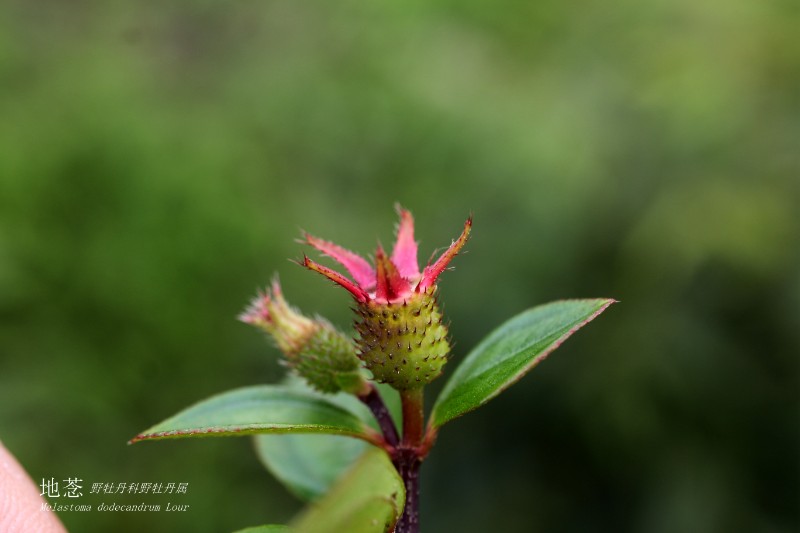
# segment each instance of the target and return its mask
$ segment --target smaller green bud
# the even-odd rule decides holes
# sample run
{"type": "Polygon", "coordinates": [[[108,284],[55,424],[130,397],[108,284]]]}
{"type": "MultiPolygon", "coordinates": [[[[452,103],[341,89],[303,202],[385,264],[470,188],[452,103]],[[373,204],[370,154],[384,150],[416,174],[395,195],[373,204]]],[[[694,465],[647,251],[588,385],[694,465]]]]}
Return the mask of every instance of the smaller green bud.
{"type": "Polygon", "coordinates": [[[268,334],[285,357],[286,364],[301,376],[314,388],[322,392],[331,393],[342,391],[358,395],[366,392],[369,386],[361,372],[361,361],[357,358],[354,343],[327,321],[318,317],[314,319],[305,316],[287,303],[283,296],[279,283],[276,279],[266,292],[258,295],[239,317],[240,321],[256,326],[268,334]]]}

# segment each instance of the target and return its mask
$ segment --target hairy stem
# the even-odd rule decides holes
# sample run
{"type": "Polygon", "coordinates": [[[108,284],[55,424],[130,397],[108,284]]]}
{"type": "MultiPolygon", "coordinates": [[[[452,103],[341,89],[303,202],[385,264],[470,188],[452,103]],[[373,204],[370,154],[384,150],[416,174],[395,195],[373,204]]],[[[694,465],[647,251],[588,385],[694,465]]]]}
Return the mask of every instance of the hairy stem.
{"type": "Polygon", "coordinates": [[[401,391],[401,397],[403,416],[403,436],[399,447],[395,454],[393,461],[404,482],[406,493],[406,500],[403,513],[395,529],[395,533],[419,533],[419,471],[423,457],[420,452],[424,434],[423,388],[414,389],[401,391]]]}
{"type": "Polygon", "coordinates": [[[408,449],[400,449],[394,461],[396,467],[404,482],[406,497],[405,505],[403,513],[395,528],[395,533],[419,533],[420,529],[419,522],[419,472],[422,460],[417,454],[416,450],[408,449]]]}
{"type": "Polygon", "coordinates": [[[398,447],[400,440],[395,424],[383,400],[374,384],[370,384],[369,393],[357,397],[369,408],[378,423],[380,428],[387,443],[393,447],[398,447]]]}

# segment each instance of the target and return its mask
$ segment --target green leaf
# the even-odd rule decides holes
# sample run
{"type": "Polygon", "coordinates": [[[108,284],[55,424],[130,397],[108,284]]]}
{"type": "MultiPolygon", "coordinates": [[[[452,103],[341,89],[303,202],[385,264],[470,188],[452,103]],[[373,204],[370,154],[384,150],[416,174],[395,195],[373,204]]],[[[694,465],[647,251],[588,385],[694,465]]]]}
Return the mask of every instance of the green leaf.
{"type": "Polygon", "coordinates": [[[601,313],[615,301],[611,299],[587,299],[558,301],[532,308],[512,318],[491,333],[461,363],[440,394],[434,406],[431,418],[433,427],[439,427],[451,420],[483,405],[516,382],[554,350],[566,339],[601,313]]]}
{"type": "Polygon", "coordinates": [[[352,468],[331,489],[318,503],[313,504],[290,524],[293,533],[382,533],[390,531],[401,515],[405,499],[405,492],[403,482],[385,452],[377,448],[370,448],[352,468]]]}
{"type": "Polygon", "coordinates": [[[236,436],[261,433],[326,433],[360,438],[375,443],[379,440],[378,434],[354,414],[317,396],[285,387],[265,385],[234,390],[204,400],[136,436],[131,442],[156,439],[217,436],[236,436]]]}
{"type": "MultiPolygon", "coordinates": [[[[308,501],[316,500],[328,491],[330,487],[361,455],[365,451],[367,444],[359,440],[332,435],[265,435],[254,436],[254,442],[257,454],[268,470],[292,492],[301,499],[308,501]]],[[[302,379],[290,377],[284,382],[285,386],[322,397],[352,412],[366,423],[377,429],[377,424],[368,408],[354,396],[349,394],[323,395],[312,390],[302,379]]],[[[390,387],[379,386],[380,392],[396,421],[401,421],[399,393],[390,387]]]]}
{"type": "Polygon", "coordinates": [[[307,501],[314,501],[327,492],[330,487],[364,452],[369,445],[362,441],[346,437],[330,435],[256,435],[254,441],[257,454],[269,471],[293,493],[300,498],[307,501]]]}

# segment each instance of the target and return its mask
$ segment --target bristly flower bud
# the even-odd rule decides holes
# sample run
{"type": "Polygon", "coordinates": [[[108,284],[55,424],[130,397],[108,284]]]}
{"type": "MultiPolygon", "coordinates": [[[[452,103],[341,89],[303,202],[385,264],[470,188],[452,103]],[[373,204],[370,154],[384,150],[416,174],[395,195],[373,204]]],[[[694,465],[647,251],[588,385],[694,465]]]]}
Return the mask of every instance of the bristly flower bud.
{"type": "Polygon", "coordinates": [[[460,237],[434,262],[428,265],[420,272],[417,260],[417,244],[414,239],[414,225],[411,212],[398,207],[400,218],[395,245],[390,258],[381,247],[376,250],[374,267],[362,257],[335,244],[306,234],[304,241],[339,263],[350,273],[354,281],[304,256],[304,266],[325,276],[350,292],[357,302],[356,313],[360,316],[355,325],[358,335],[359,356],[378,381],[387,383],[399,390],[415,389],[424,386],[440,375],[450,350],[447,327],[442,323],[442,316],[435,297],[437,279],[466,243],[471,229],[471,216],[466,222],[460,237]]]}
{"type": "Polygon", "coordinates": [[[322,392],[331,393],[343,391],[355,394],[364,394],[368,386],[360,370],[362,365],[356,354],[353,342],[322,318],[310,319],[288,304],[284,298],[279,284],[276,279],[269,290],[257,296],[239,317],[241,321],[258,327],[270,335],[278,348],[284,354],[287,365],[298,373],[314,388],[322,392]]]}

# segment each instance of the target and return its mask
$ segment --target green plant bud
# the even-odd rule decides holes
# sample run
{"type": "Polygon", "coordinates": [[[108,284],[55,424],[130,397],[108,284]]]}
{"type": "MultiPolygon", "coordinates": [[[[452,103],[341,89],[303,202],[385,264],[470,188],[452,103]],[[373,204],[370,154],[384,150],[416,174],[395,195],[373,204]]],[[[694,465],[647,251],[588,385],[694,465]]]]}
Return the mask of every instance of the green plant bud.
{"type": "Polygon", "coordinates": [[[343,391],[355,394],[362,394],[369,387],[361,372],[362,363],[357,356],[353,342],[324,319],[319,318],[313,319],[305,316],[288,304],[284,298],[279,284],[276,280],[272,285],[271,290],[259,295],[239,318],[243,322],[256,326],[268,333],[284,356],[286,365],[300,375],[315,389],[327,393],[343,391]]]}
{"type": "Polygon", "coordinates": [[[361,392],[365,384],[361,371],[361,363],[356,356],[352,340],[346,337],[326,321],[317,318],[315,324],[316,328],[296,354],[289,358],[289,364],[315,388],[322,392],[333,393],[343,390],[354,393],[361,392]]]}

